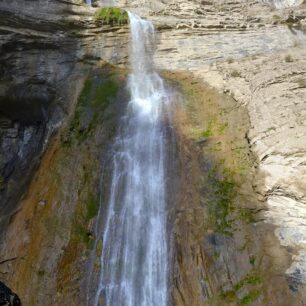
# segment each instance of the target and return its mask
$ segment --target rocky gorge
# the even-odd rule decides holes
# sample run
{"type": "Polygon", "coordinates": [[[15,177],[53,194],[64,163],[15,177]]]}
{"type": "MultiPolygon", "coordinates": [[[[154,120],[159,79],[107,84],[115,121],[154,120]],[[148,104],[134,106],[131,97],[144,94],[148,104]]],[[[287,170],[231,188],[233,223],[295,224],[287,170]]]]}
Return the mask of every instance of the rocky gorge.
{"type": "Polygon", "coordinates": [[[29,1],[3,0],[0,4],[0,72],[0,223],[1,229],[0,280],[10,288],[0,286],[0,301],[9,305],[31,305],[91,305],[101,267],[100,258],[104,245],[100,234],[107,208],[107,191],[110,187],[112,147],[129,95],[126,85],[129,69],[129,26],[123,10],[114,17],[110,9],[107,14],[100,8],[114,7],[130,11],[153,22],[156,29],[155,63],[177,103],[173,116],[175,135],[175,158],[170,162],[169,217],[169,244],[171,248],[168,288],[170,305],[306,305],[305,197],[306,183],[306,105],[305,101],[306,85],[306,4],[302,1],[217,0],[213,1],[160,0],[144,1],[91,1],[92,7],[80,0],[29,1]]]}

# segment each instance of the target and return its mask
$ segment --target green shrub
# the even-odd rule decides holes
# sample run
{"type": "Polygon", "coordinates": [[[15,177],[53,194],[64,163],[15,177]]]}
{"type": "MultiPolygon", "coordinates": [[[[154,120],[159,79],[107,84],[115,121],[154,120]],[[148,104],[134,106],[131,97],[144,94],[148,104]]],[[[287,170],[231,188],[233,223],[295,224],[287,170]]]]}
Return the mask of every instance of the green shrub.
{"type": "Polygon", "coordinates": [[[128,24],[128,15],[126,11],[119,8],[109,7],[105,7],[98,10],[95,15],[95,19],[96,21],[100,21],[104,24],[113,25],[121,25],[128,24]]]}

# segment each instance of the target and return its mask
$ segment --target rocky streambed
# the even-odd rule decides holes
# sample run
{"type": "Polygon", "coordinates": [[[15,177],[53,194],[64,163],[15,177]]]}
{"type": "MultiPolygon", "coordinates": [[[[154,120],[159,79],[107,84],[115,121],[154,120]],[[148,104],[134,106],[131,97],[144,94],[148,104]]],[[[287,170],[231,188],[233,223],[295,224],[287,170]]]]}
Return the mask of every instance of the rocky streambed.
{"type": "MultiPolygon", "coordinates": [[[[169,235],[172,247],[169,287],[171,305],[305,305],[305,297],[305,147],[306,39],[304,33],[306,10],[305,4],[278,1],[272,6],[260,1],[148,1],[111,2],[153,21],[158,31],[155,61],[177,100],[173,125],[176,132],[176,155],[171,176],[173,188],[169,190],[169,235]]],[[[95,15],[98,9],[86,6],[82,0],[64,1],[42,1],[23,4],[18,1],[2,1],[0,5],[0,47],[1,78],[0,85],[0,202],[1,245],[0,254],[0,280],[18,294],[23,305],[85,305],[95,293],[95,283],[101,267],[99,258],[103,249],[103,241],[97,237],[106,211],[105,195],[110,183],[112,152],[110,148],[118,127],[118,122],[130,97],[126,89],[129,30],[127,24],[100,20],[95,15]]],[[[14,294],[1,288],[9,296],[14,294]]]]}

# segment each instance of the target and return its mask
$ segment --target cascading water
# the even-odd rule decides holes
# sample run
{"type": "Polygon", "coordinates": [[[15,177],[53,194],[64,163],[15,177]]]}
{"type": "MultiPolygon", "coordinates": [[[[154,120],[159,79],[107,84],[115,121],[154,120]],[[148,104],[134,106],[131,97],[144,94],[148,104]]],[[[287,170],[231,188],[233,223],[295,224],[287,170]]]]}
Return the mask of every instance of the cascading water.
{"type": "Polygon", "coordinates": [[[271,4],[277,8],[279,9],[284,8],[297,6],[303,3],[303,0],[263,0],[263,2],[270,4],[271,4]]]}
{"type": "Polygon", "coordinates": [[[109,209],[106,220],[103,237],[103,249],[101,261],[101,275],[94,305],[99,305],[99,299],[102,298],[106,306],[167,306],[168,253],[166,233],[167,216],[166,193],[166,166],[168,139],[167,135],[169,116],[168,107],[170,99],[162,79],[153,69],[154,29],[152,24],[129,12],[132,41],[131,48],[131,60],[132,72],[129,76],[128,84],[131,95],[126,114],[121,123],[121,130],[115,141],[112,179],[109,200],[109,209]]]}

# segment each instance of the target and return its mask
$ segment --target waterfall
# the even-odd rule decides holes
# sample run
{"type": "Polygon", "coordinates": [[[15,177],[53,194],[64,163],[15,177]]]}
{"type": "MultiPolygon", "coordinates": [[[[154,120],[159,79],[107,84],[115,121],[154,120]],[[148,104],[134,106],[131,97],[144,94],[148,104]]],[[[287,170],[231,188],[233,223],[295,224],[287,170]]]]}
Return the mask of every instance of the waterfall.
{"type": "Polygon", "coordinates": [[[131,44],[130,59],[132,70],[129,76],[128,86],[131,94],[131,98],[127,108],[126,115],[122,118],[121,129],[116,138],[114,146],[113,169],[107,214],[103,236],[103,250],[101,260],[101,275],[94,305],[99,305],[99,298],[103,300],[106,306],[167,306],[168,251],[166,233],[167,214],[166,195],[166,181],[167,171],[166,167],[168,139],[167,134],[169,117],[168,113],[170,97],[165,88],[163,80],[153,68],[153,55],[155,43],[154,28],[151,22],[143,20],[134,14],[129,13],[131,32],[131,44]]]}
{"type": "Polygon", "coordinates": [[[86,0],[86,4],[90,6],[92,5],[92,1],[90,0],[86,0]]]}
{"type": "Polygon", "coordinates": [[[297,6],[303,3],[303,0],[263,0],[263,2],[270,4],[271,4],[277,8],[278,9],[284,8],[297,6]]]}

